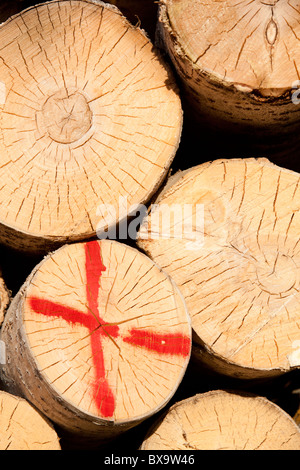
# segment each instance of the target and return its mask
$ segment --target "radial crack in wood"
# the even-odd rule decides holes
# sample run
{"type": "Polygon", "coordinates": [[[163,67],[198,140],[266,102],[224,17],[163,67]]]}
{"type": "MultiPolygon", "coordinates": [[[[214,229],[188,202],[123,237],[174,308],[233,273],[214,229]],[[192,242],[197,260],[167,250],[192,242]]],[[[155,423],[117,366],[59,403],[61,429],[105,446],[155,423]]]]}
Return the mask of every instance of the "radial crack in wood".
{"type": "Polygon", "coordinates": [[[61,450],[59,438],[52,424],[33,407],[32,405],[22,398],[0,391],[0,450],[12,450],[16,451],[39,450],[61,450]]]}
{"type": "Polygon", "coordinates": [[[5,317],[1,332],[1,340],[5,343],[7,360],[0,371],[4,389],[25,397],[68,434],[97,439],[108,439],[134,426],[161,409],[172,398],[184,375],[191,353],[191,326],[184,299],[172,280],[145,255],[133,248],[115,241],[105,240],[66,245],[48,256],[38,265],[14,299],[5,317]]]}
{"type": "Polygon", "coordinates": [[[141,447],[143,451],[156,450],[164,451],[171,450],[189,451],[194,450],[300,450],[300,431],[293,419],[282,409],[270,401],[263,397],[218,390],[194,396],[173,405],[166,414],[154,427],[146,437],[141,447]]]}
{"type": "Polygon", "coordinates": [[[250,143],[266,153],[273,144],[274,153],[286,153],[292,142],[298,142],[297,137],[300,117],[299,108],[291,98],[295,95],[299,99],[300,29],[300,13],[298,0],[272,2],[223,0],[219,1],[185,0],[162,0],[159,9],[158,36],[160,46],[167,51],[181,79],[182,87],[186,102],[186,112],[205,126],[209,123],[211,129],[217,129],[226,136],[228,132],[248,138],[250,143]]]}
{"type": "Polygon", "coordinates": [[[272,164],[267,159],[232,159],[209,162],[179,173],[172,177],[153,205],[142,223],[137,240],[138,246],[143,250],[175,280],[185,298],[192,321],[194,343],[193,356],[218,372],[241,378],[267,378],[300,366],[299,282],[300,274],[299,234],[300,230],[300,175],[272,164]]]}
{"type": "Polygon", "coordinates": [[[135,205],[146,203],[164,179],[178,147],[182,128],[182,113],[180,100],[171,69],[143,32],[130,24],[115,6],[87,0],[51,1],[31,7],[10,19],[0,27],[1,54],[0,59],[0,185],[0,241],[20,250],[39,253],[48,251],[66,242],[86,240],[112,227],[127,217],[135,205]],[[120,197],[127,203],[120,205],[120,197]]]}

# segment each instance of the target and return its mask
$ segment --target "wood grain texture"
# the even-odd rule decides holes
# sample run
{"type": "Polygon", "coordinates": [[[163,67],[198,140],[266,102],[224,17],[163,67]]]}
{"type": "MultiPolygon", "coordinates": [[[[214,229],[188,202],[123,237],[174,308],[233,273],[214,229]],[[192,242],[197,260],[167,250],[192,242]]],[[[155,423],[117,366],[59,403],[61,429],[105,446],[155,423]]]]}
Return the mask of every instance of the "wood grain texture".
{"type": "Polygon", "coordinates": [[[54,422],[69,433],[97,439],[110,438],[136,425],[162,408],[171,398],[182,380],[190,357],[191,347],[191,326],[185,303],[174,282],[147,257],[135,249],[113,241],[102,240],[88,243],[67,245],[46,257],[35,269],[13,301],[7,313],[1,332],[1,339],[6,345],[7,362],[2,368],[2,381],[6,390],[24,396],[54,422]]]}
{"type": "Polygon", "coordinates": [[[149,433],[140,448],[145,451],[156,450],[168,451],[173,450],[187,451],[204,450],[300,450],[300,431],[293,419],[278,406],[263,397],[218,390],[194,396],[173,405],[166,414],[154,427],[149,433]]]}
{"type": "Polygon", "coordinates": [[[0,29],[1,54],[0,65],[0,113],[1,117],[0,162],[0,241],[21,250],[42,253],[66,242],[84,240],[90,238],[128,216],[128,211],[119,209],[119,195],[127,199],[128,207],[148,201],[163,180],[174,157],[180,140],[182,121],[181,103],[170,67],[165,63],[148,38],[140,29],[131,25],[116,7],[101,2],[75,1],[54,1],[34,6],[22,12],[3,24],[0,29]],[[113,207],[117,214],[108,221],[98,209],[99,205],[113,207]]]}
{"type": "Polygon", "coordinates": [[[22,451],[61,450],[60,442],[57,434],[52,424],[24,399],[12,395],[0,390],[0,447],[1,451],[7,450],[22,451]]]}
{"type": "Polygon", "coordinates": [[[298,142],[297,136],[300,114],[300,107],[292,102],[293,88],[294,83],[299,81],[299,42],[300,32],[299,21],[300,9],[298,0],[286,1],[263,2],[259,0],[241,1],[163,0],[160,5],[158,28],[161,46],[167,51],[181,80],[183,94],[187,103],[185,107],[187,113],[204,125],[209,123],[211,129],[226,133],[230,132],[234,136],[242,135],[259,150],[266,152],[272,148],[274,153],[281,151],[287,152],[289,146],[298,142]]]}
{"type": "Polygon", "coordinates": [[[299,270],[300,266],[299,249],[300,210],[299,199],[299,174],[279,167],[264,159],[233,159],[208,162],[175,175],[151,207],[140,228],[137,243],[144,251],[173,278],[185,297],[192,320],[194,344],[194,357],[198,358],[220,373],[243,378],[253,378],[274,376],[300,366],[299,345],[299,270]],[[164,221],[167,217],[167,208],[174,207],[174,213],[185,216],[182,209],[184,204],[189,204],[192,209],[194,232],[200,236],[201,244],[190,246],[189,237],[176,235],[176,216],[172,219],[170,236],[165,237],[163,224],[156,214],[160,212],[164,221]],[[204,225],[195,226],[195,215],[198,204],[204,208],[204,225]]]}

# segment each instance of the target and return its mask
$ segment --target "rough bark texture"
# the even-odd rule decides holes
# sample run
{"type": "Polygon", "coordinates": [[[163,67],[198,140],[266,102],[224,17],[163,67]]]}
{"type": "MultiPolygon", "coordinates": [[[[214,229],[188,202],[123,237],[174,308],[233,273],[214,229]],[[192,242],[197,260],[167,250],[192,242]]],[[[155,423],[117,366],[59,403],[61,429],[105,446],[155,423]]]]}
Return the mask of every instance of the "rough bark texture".
{"type": "Polygon", "coordinates": [[[192,321],[194,345],[193,355],[219,373],[242,378],[262,378],[277,375],[300,366],[299,345],[299,283],[300,275],[299,239],[300,221],[299,174],[279,167],[264,159],[234,159],[209,162],[179,173],[173,177],[152,206],[139,231],[137,244],[172,277],[184,295],[192,321]],[[170,220],[170,227],[165,226],[170,220]]]}
{"type": "Polygon", "coordinates": [[[33,407],[25,400],[0,390],[0,450],[52,450],[61,450],[59,439],[52,425],[33,407]]]}
{"type": "Polygon", "coordinates": [[[113,241],[104,240],[80,244],[67,245],[48,256],[37,266],[11,304],[2,327],[1,340],[6,344],[6,363],[2,368],[1,378],[5,389],[25,397],[61,428],[70,434],[99,439],[110,438],[134,426],[161,409],[171,399],[182,379],[190,357],[191,343],[191,327],[184,300],[173,282],[147,257],[135,249],[113,241]]]}
{"type": "Polygon", "coordinates": [[[300,450],[300,431],[293,419],[275,404],[262,397],[244,395],[222,391],[214,391],[194,396],[180,402],[171,407],[162,420],[155,425],[141,446],[141,450],[179,450],[183,451],[202,450],[300,450]]]}
{"type": "Polygon", "coordinates": [[[159,44],[168,52],[179,75],[183,86],[183,93],[187,102],[186,112],[199,122],[225,135],[230,132],[233,139],[240,134],[260,151],[271,152],[266,156],[270,158],[277,153],[286,152],[292,144],[299,141],[297,136],[300,117],[300,105],[292,102],[292,95],[299,99],[299,36],[300,30],[298,1],[254,2],[225,0],[217,2],[211,0],[206,2],[199,0],[161,0],[158,28],[159,44]]]}
{"type": "Polygon", "coordinates": [[[143,31],[131,25],[116,7],[101,2],[61,0],[30,7],[0,26],[1,53],[0,66],[1,81],[0,88],[1,135],[0,144],[0,180],[6,183],[0,187],[0,242],[28,252],[46,252],[64,243],[88,239],[126,218],[134,205],[147,202],[165,177],[179,145],[182,123],[181,104],[170,68],[163,60],[143,31]],[[126,204],[120,207],[119,197],[126,199],[126,204]]]}
{"type": "Polygon", "coordinates": [[[6,284],[4,280],[1,276],[1,271],[0,273],[0,328],[4,318],[4,316],[8,307],[10,300],[11,294],[7,288],[6,284]]]}

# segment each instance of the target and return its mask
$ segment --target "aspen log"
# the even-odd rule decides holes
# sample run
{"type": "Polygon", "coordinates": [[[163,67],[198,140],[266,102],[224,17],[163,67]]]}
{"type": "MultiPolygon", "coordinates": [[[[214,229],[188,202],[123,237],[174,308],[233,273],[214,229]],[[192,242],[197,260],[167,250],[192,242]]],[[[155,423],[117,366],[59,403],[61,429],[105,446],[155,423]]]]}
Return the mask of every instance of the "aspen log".
{"type": "Polygon", "coordinates": [[[220,390],[216,390],[191,397],[173,405],[160,422],[158,422],[145,439],[140,450],[259,450],[300,450],[300,431],[293,419],[282,409],[264,397],[237,393],[220,390]]]}
{"type": "Polygon", "coordinates": [[[6,346],[6,363],[2,368],[1,377],[4,389],[24,397],[69,435],[99,439],[108,439],[134,426],[161,409],[171,399],[182,379],[190,358],[191,342],[191,326],[184,299],[172,280],[145,255],[134,248],[115,241],[104,240],[67,245],[48,255],[33,271],[13,301],[5,317],[0,337],[6,346]]]}
{"type": "Polygon", "coordinates": [[[227,139],[229,131],[232,135],[232,145],[239,134],[257,149],[261,150],[259,156],[270,157],[290,149],[292,142],[299,142],[298,133],[300,118],[300,53],[298,39],[300,32],[298,1],[254,1],[250,3],[230,0],[213,1],[191,0],[161,0],[159,10],[158,32],[159,44],[168,52],[181,80],[183,94],[187,103],[185,111],[204,125],[209,124],[210,129],[220,131],[227,139]]]}
{"type": "Polygon", "coordinates": [[[174,175],[152,205],[139,230],[136,244],[172,277],[184,296],[192,322],[194,344],[193,358],[219,373],[243,379],[253,379],[273,377],[300,366],[300,354],[299,291],[300,269],[299,235],[300,229],[300,174],[271,164],[267,159],[248,159],[218,160],[200,165],[174,175]]]}
{"type": "Polygon", "coordinates": [[[182,123],[181,103],[170,67],[164,61],[143,32],[130,24],[116,7],[101,2],[61,0],[34,6],[13,17],[0,27],[1,56],[0,61],[0,112],[1,116],[0,163],[0,241],[16,249],[39,253],[48,252],[67,242],[88,240],[97,233],[105,231],[126,218],[137,204],[146,203],[162,182],[174,157],[180,139],[182,123]],[[120,204],[119,198],[126,199],[126,204],[120,204]]]}
{"type": "Polygon", "coordinates": [[[35,409],[32,405],[22,398],[14,396],[3,391],[0,391],[0,450],[52,450],[61,450],[59,438],[51,423],[35,409]]]}

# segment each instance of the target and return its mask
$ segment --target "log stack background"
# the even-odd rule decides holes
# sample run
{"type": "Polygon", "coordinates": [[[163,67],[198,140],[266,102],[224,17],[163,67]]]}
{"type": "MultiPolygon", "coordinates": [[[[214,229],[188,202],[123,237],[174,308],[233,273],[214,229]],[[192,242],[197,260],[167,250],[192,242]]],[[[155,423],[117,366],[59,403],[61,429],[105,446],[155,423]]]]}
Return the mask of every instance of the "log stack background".
{"type": "MultiPolygon", "coordinates": [[[[181,383],[165,409],[159,411],[134,428],[119,436],[113,442],[103,445],[98,441],[96,448],[106,453],[113,452],[124,452],[128,454],[144,446],[143,442],[150,430],[158,426],[168,409],[173,405],[211,391],[231,391],[257,395],[275,404],[295,422],[299,425],[300,395],[300,371],[296,369],[286,372],[269,380],[260,380],[259,374],[252,380],[241,380],[238,374],[221,374],[219,368],[206,367],[205,363],[201,364],[196,360],[191,360],[181,383]]],[[[220,128],[217,133],[213,123],[207,121],[204,114],[201,124],[195,123],[194,113],[185,94],[185,88],[171,58],[166,54],[164,58],[170,67],[174,67],[174,71],[182,97],[184,116],[181,140],[171,167],[173,173],[188,170],[194,166],[221,159],[265,157],[275,164],[292,171],[300,171],[298,151],[300,140],[293,130],[293,140],[287,138],[279,138],[280,148],[272,145],[264,147],[256,145],[253,133],[249,136],[226,130],[225,135],[220,128]]],[[[0,255],[2,275],[1,288],[2,295],[1,306],[6,310],[10,299],[15,297],[38,264],[42,262],[44,254],[20,253],[9,247],[9,242],[0,246],[0,255]]],[[[129,2],[121,0],[113,0],[109,3],[117,6],[133,24],[145,29],[152,41],[158,40],[158,44],[161,48],[163,33],[156,34],[157,15],[160,4],[151,0],[133,0],[129,2]]],[[[33,1],[21,0],[13,2],[2,2],[0,12],[2,21],[30,6],[39,2],[33,1]]],[[[80,447],[80,440],[72,439],[59,432],[61,449],[72,449],[80,447]]],[[[137,248],[135,243],[128,239],[121,242],[137,248]]],[[[291,421],[284,415],[288,422],[287,429],[291,425],[291,421]]],[[[216,213],[212,213],[212,218],[219,213],[215,207],[216,213]]],[[[55,438],[53,446],[58,447],[55,438]]],[[[0,312],[0,325],[3,319],[0,312]]],[[[300,116],[300,103],[298,112],[300,116]]]]}

